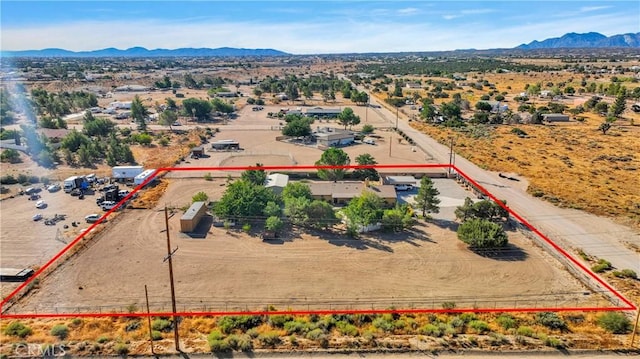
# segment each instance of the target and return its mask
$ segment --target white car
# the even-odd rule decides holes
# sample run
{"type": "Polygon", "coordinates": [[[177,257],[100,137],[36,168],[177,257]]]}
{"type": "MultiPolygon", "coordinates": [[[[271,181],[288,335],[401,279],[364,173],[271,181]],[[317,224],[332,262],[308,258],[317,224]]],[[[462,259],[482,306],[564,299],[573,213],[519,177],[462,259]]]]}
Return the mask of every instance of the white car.
{"type": "Polygon", "coordinates": [[[85,215],[85,219],[87,223],[94,223],[98,221],[102,216],[98,214],[90,214],[86,216],[85,215]]]}
{"type": "Polygon", "coordinates": [[[35,214],[32,218],[34,221],[38,221],[42,219],[43,218],[42,214],[38,213],[39,214],[35,214]]]}
{"type": "Polygon", "coordinates": [[[112,201],[105,201],[101,203],[100,206],[104,211],[110,210],[116,206],[117,204],[116,202],[112,201]]]}
{"type": "Polygon", "coordinates": [[[52,193],[61,190],[61,186],[58,184],[54,184],[47,187],[47,190],[52,193]]]}
{"type": "Polygon", "coordinates": [[[47,206],[47,205],[44,200],[40,200],[36,202],[36,208],[41,209],[46,208],[47,206]]]}

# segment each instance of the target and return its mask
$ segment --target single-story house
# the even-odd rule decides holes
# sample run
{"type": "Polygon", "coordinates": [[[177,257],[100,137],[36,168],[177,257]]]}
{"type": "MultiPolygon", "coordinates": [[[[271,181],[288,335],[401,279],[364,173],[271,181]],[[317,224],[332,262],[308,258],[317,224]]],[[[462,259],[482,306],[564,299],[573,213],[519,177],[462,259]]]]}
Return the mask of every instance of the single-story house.
{"type": "Polygon", "coordinates": [[[227,98],[232,97],[236,97],[238,96],[236,92],[218,92],[214,95],[217,97],[223,97],[227,98]]]}
{"type": "Polygon", "coordinates": [[[391,185],[370,185],[366,186],[363,182],[348,181],[330,182],[321,181],[308,183],[311,190],[312,196],[314,199],[326,201],[334,205],[346,205],[352,198],[359,196],[365,191],[371,192],[382,198],[386,206],[390,207],[395,205],[397,199],[395,187],[391,185]]]}
{"type": "Polygon", "coordinates": [[[422,87],[423,86],[419,83],[415,82],[407,82],[405,86],[409,89],[421,89],[422,87]]]}
{"type": "Polygon", "coordinates": [[[267,181],[266,179],[265,187],[270,189],[277,194],[281,194],[284,188],[289,182],[289,176],[284,174],[274,173],[267,176],[267,181]]]}
{"type": "Polygon", "coordinates": [[[337,130],[331,131],[323,131],[317,132],[313,134],[317,141],[317,145],[320,147],[335,147],[352,144],[355,140],[355,135],[349,131],[337,130]]]}
{"type": "Polygon", "coordinates": [[[306,110],[306,116],[310,117],[323,118],[337,118],[337,117],[342,111],[338,108],[329,108],[315,107],[306,110]]]}
{"type": "Polygon", "coordinates": [[[508,105],[502,103],[498,101],[482,101],[488,103],[492,107],[491,111],[494,112],[504,112],[508,110],[508,105]]]}
{"type": "Polygon", "coordinates": [[[566,122],[570,121],[570,117],[568,115],[562,114],[544,114],[542,115],[544,123],[545,122],[566,122]]]}

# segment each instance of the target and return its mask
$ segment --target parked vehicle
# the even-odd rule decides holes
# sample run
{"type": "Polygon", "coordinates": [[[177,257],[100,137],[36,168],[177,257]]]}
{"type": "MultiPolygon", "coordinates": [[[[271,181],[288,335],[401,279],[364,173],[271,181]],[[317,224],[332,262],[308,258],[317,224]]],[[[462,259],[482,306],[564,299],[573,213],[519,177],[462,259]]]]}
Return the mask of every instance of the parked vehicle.
{"type": "Polygon", "coordinates": [[[43,218],[42,214],[38,213],[39,214],[36,214],[32,217],[33,221],[38,221],[42,219],[43,218]]]}
{"type": "Polygon", "coordinates": [[[83,192],[81,189],[77,188],[74,189],[70,192],[71,197],[72,196],[80,196],[84,193],[83,192]]]}
{"type": "Polygon", "coordinates": [[[64,180],[63,185],[64,191],[67,193],[71,193],[74,189],[79,189],[83,190],[88,189],[89,185],[89,184],[85,177],[81,176],[73,176],[64,180]]]}
{"type": "Polygon", "coordinates": [[[38,187],[30,187],[26,189],[25,189],[24,193],[29,195],[31,194],[35,194],[41,192],[42,189],[38,187]]]}
{"type": "Polygon", "coordinates": [[[105,201],[101,203],[100,206],[103,209],[101,210],[107,211],[113,209],[117,204],[116,202],[112,201],[105,201]]]}
{"type": "Polygon", "coordinates": [[[61,186],[58,184],[54,184],[47,187],[47,191],[51,193],[56,192],[60,190],[61,190],[61,186]]]}
{"type": "Polygon", "coordinates": [[[42,197],[38,194],[36,194],[34,193],[29,196],[28,200],[38,200],[42,197]]]}
{"type": "Polygon", "coordinates": [[[47,205],[44,200],[40,200],[36,202],[36,208],[41,209],[46,208],[47,206],[47,205]]]}
{"type": "Polygon", "coordinates": [[[98,214],[90,214],[86,216],[85,215],[85,219],[87,223],[94,223],[98,221],[102,216],[98,214]]]}
{"type": "Polygon", "coordinates": [[[409,184],[397,184],[399,185],[395,185],[395,190],[398,191],[409,191],[413,189],[413,186],[409,184]]]}

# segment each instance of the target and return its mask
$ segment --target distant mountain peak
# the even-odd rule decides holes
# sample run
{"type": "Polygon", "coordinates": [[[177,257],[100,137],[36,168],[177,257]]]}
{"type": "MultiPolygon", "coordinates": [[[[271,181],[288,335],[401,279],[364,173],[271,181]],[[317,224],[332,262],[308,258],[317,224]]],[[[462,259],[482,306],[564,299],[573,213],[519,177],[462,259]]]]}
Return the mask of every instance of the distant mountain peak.
{"type": "Polygon", "coordinates": [[[11,51],[2,51],[2,56],[13,57],[234,57],[257,56],[285,56],[290,54],[274,49],[251,49],[226,47],[216,48],[190,48],[168,49],[157,49],[149,50],[143,47],[133,47],[123,50],[111,47],[103,49],[90,51],[81,51],[77,52],[55,48],[51,48],[39,50],[11,51]]]}
{"type": "Polygon", "coordinates": [[[540,41],[535,40],[527,44],[523,44],[516,47],[516,49],[522,49],[526,50],[535,49],[564,48],[596,48],[619,47],[626,47],[635,48],[640,47],[640,33],[630,33],[619,35],[615,35],[608,37],[602,34],[596,32],[580,33],[570,32],[560,37],[552,38],[540,41]]]}

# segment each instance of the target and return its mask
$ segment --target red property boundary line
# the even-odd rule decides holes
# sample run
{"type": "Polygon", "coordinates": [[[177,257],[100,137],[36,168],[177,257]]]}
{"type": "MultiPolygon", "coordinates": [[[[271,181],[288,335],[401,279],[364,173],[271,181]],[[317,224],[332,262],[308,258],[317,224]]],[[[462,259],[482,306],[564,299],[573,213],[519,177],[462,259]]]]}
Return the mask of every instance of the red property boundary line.
{"type": "Polygon", "coordinates": [[[0,302],[0,319],[37,318],[94,317],[137,317],[160,316],[217,316],[250,315],[280,315],[284,314],[297,315],[353,314],[420,313],[462,313],[466,312],[483,313],[508,312],[536,312],[549,311],[556,312],[579,311],[629,311],[638,309],[634,304],[602,279],[560,247],[522,217],[499,200],[482,186],[454,165],[444,164],[392,164],[388,165],[377,165],[319,166],[313,165],[291,166],[247,166],[162,168],[158,169],[142,183],[136,187],[112,209],[107,211],[98,221],[94,223],[53,257],[27,280],[19,286],[0,302]],[[537,235],[581,270],[609,291],[626,305],[621,307],[611,307],[521,308],[470,308],[448,309],[391,309],[377,310],[373,309],[351,310],[317,310],[295,311],[291,310],[275,311],[264,311],[172,312],[130,313],[49,313],[3,314],[2,309],[9,301],[37,278],[42,273],[77,244],[98,225],[139,191],[156,178],[161,173],[174,171],[178,172],[187,171],[214,171],[275,170],[293,170],[344,169],[369,169],[419,169],[436,168],[452,170],[470,183],[477,189],[506,210],[526,227],[537,235]]]}

